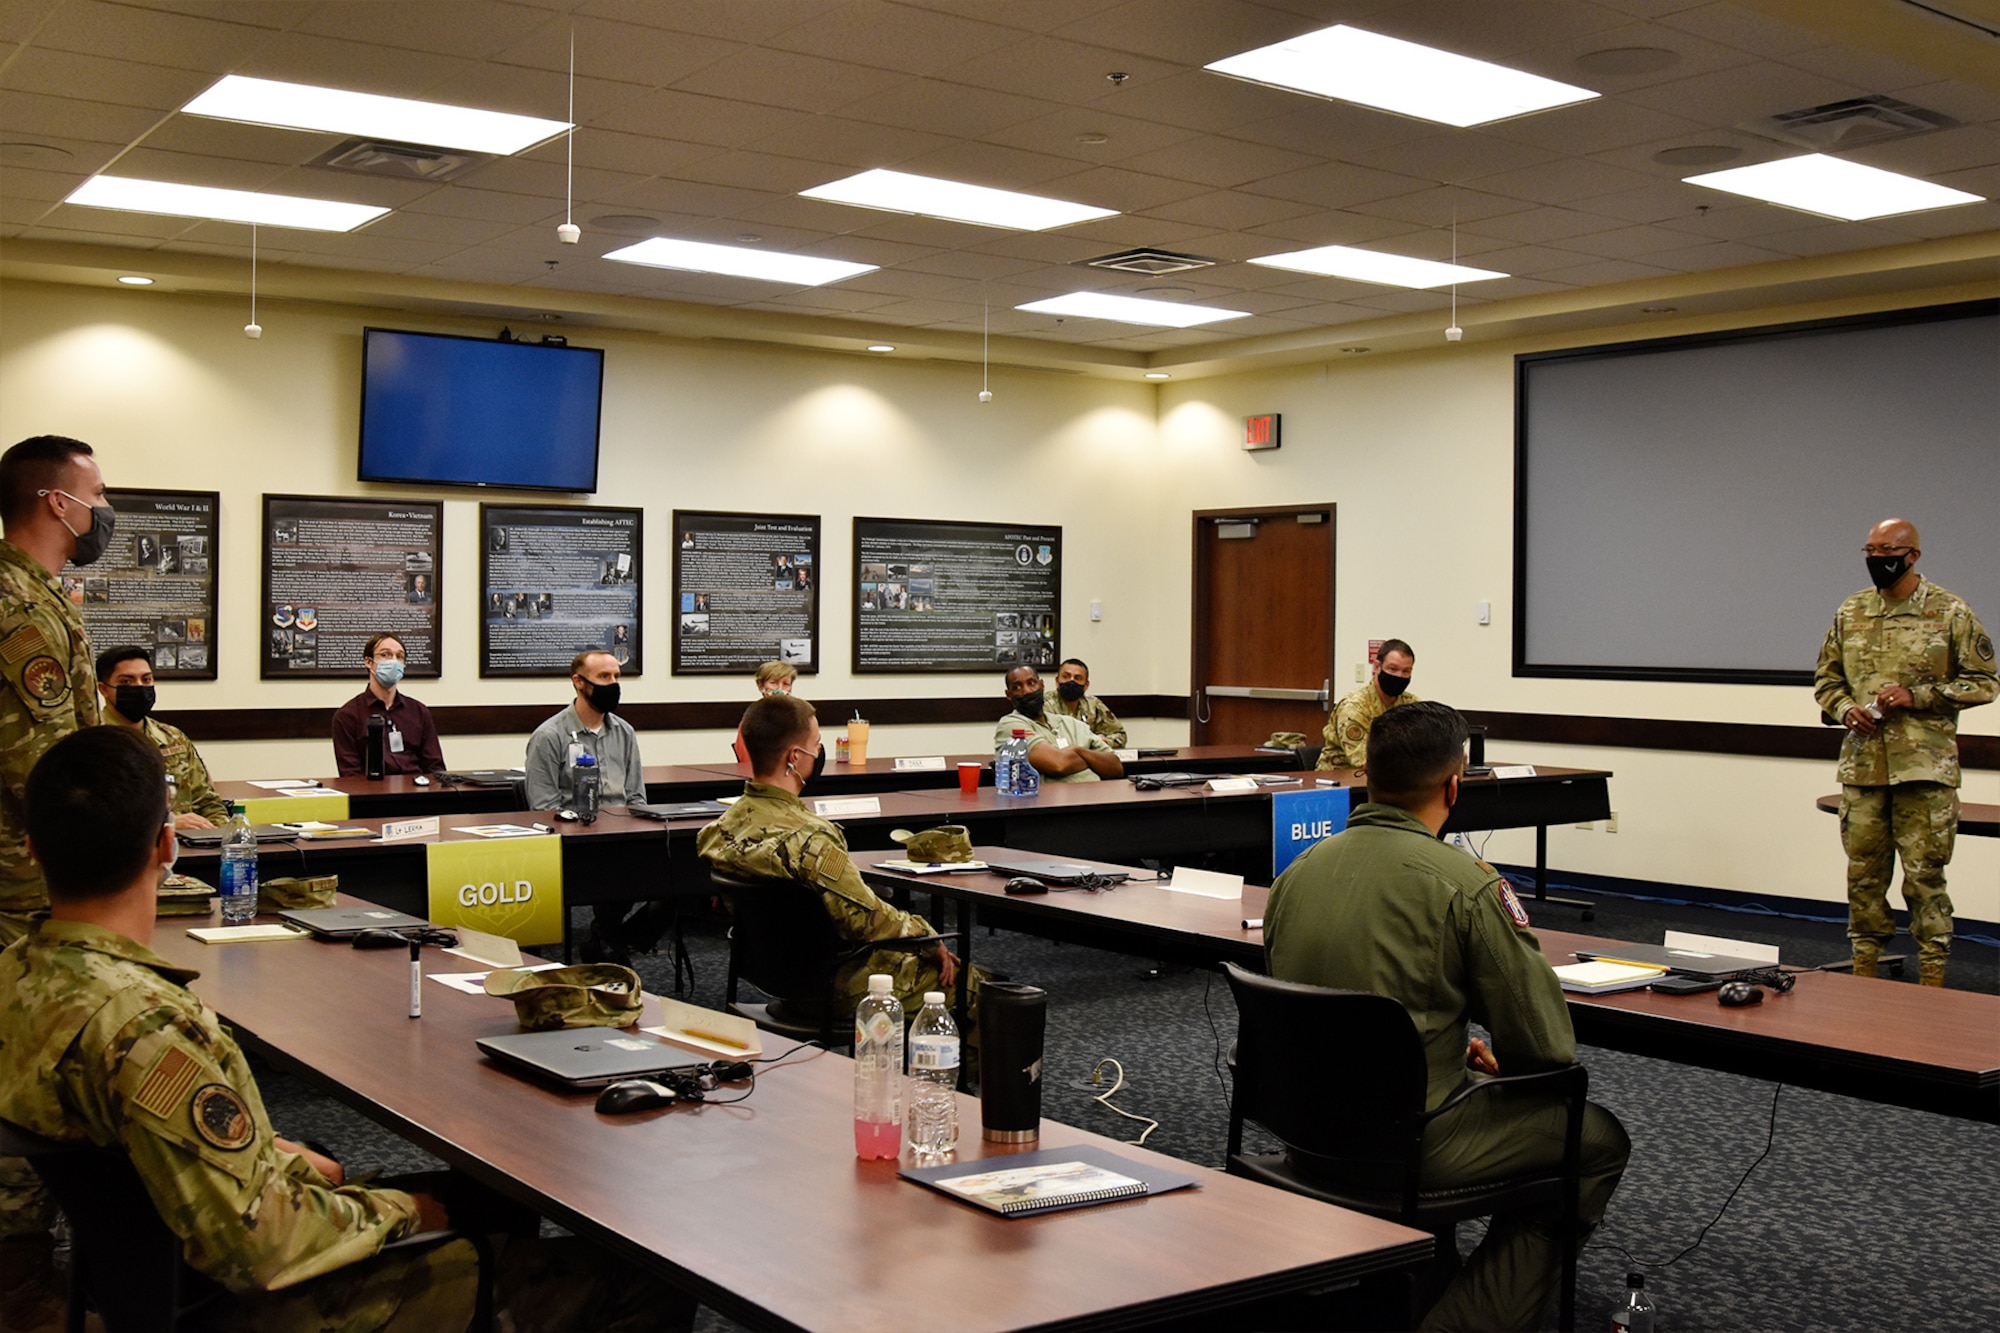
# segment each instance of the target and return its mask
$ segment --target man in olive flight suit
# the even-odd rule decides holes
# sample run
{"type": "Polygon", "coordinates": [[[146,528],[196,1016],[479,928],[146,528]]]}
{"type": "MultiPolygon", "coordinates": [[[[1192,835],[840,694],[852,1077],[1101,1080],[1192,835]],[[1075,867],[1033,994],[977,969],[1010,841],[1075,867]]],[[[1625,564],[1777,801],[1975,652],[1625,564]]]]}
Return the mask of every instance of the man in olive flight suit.
{"type": "MultiPolygon", "coordinates": [[[[51,747],[28,782],[25,819],[45,872],[51,912],[0,957],[0,1117],[45,1137],[117,1148],[128,1156],[160,1217],[181,1241],[183,1260],[229,1293],[197,1311],[183,1326],[206,1330],[464,1330],[474,1313],[479,1261],[472,1242],[462,1239],[414,1251],[381,1253],[387,1242],[449,1225],[444,1209],[428,1195],[344,1184],[340,1165],[274,1134],[248,1061],[223,1023],[184,987],[196,973],[172,966],[151,951],[158,884],[177,854],[162,758],[134,728],[97,727],[51,747]]],[[[496,1239],[496,1305],[507,1328],[684,1329],[691,1323],[693,1303],[575,1239],[548,1241],[508,1235],[496,1239]]]]}
{"type": "Polygon", "coordinates": [[[228,823],[228,806],[216,791],[204,761],[184,732],[151,716],[157,698],[150,651],[136,644],[108,648],[97,656],[95,667],[105,723],[135,727],[160,749],[168,774],[176,829],[205,829],[228,823]]]}
{"type": "MultiPolygon", "coordinates": [[[[1529,1073],[1573,1064],[1577,1048],[1561,988],[1509,883],[1489,866],[1437,838],[1459,791],[1467,727],[1457,711],[1434,701],[1396,708],[1375,721],[1366,752],[1370,800],[1354,810],[1344,831],[1310,848],[1276,880],[1265,911],[1268,972],[1281,980],[1384,994],[1405,1005],[1424,1043],[1429,1069],[1427,1107],[1436,1108],[1478,1073],[1529,1073]],[[1467,1035],[1473,1020],[1493,1033],[1493,1047],[1467,1035]]],[[[1485,1238],[1421,1323],[1424,1329],[1535,1329],[1559,1279],[1562,1241],[1555,1217],[1535,1211],[1495,1215],[1485,1238]]],[[[1426,1190],[1498,1180],[1548,1168],[1562,1159],[1565,1103],[1549,1098],[1488,1096],[1473,1097],[1429,1126],[1420,1181],[1426,1190]]],[[[1588,1102],[1582,1132],[1581,1217],[1588,1228],[1600,1222],[1629,1158],[1630,1142],[1615,1116],[1588,1102]]]]}
{"type": "Polygon", "coordinates": [[[1088,665],[1072,657],[1062,662],[1057,671],[1057,697],[1046,701],[1047,712],[1072,717],[1081,722],[1113,749],[1126,748],[1128,740],[1127,729],[1114,712],[1095,695],[1088,693],[1090,686],[1088,665]]]}
{"type": "MultiPolygon", "coordinates": [[[[812,705],[791,695],[771,695],[753,702],[744,715],[741,732],[754,774],[738,801],[697,835],[697,852],[710,866],[724,873],[801,882],[816,887],[840,937],[861,943],[936,934],[928,920],[885,904],[864,881],[850,860],[844,835],[836,825],[810,812],[798,794],[825,763],[819,727],[812,705]]],[[[838,1002],[848,1011],[866,994],[868,975],[881,972],[894,978],[894,991],[908,1013],[916,1013],[924,992],[951,988],[956,976],[959,959],[941,942],[934,951],[915,953],[878,950],[847,966],[836,979],[838,1002]]]]}
{"type": "Polygon", "coordinates": [[[1342,698],[1331,713],[1323,732],[1323,745],[1316,767],[1320,770],[1364,767],[1368,737],[1375,721],[1393,707],[1419,701],[1417,696],[1406,693],[1414,667],[1414,653],[1406,642],[1393,638],[1384,641],[1378,651],[1376,667],[1369,682],[1342,698]]]}
{"type": "Polygon", "coordinates": [[[1903,891],[1919,953],[1919,979],[1925,985],[1942,986],[1952,938],[1952,909],[1944,874],[1954,849],[1959,813],[1960,766],[1955,736],[1958,712],[1993,700],[2000,689],[1993,642],[1965,601],[1914,571],[1921,554],[1919,531],[1905,519],[1888,519],[1870,529],[1864,550],[1873,586],[1844,600],[1821,649],[1815,674],[1815,696],[1825,715],[1846,727],[1836,773],[1842,785],[1840,828],[1848,869],[1849,928],[1855,976],[1876,976],[1881,949],[1895,934],[1887,893],[1894,855],[1903,861],[1903,891]]]}

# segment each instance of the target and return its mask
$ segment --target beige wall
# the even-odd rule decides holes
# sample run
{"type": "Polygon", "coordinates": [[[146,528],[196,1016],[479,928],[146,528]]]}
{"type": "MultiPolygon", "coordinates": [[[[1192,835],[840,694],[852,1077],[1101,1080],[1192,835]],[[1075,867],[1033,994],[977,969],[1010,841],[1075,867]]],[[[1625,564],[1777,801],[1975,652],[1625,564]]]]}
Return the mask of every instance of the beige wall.
{"type": "MultiPolygon", "coordinates": [[[[1065,526],[1065,649],[1090,660],[1099,687],[1118,694],[1187,690],[1188,510],[1233,505],[1333,502],[1339,506],[1338,687],[1349,685],[1368,638],[1397,633],[1419,648],[1419,691],[1473,708],[1809,725],[1816,715],[1805,691],[1764,687],[1516,680],[1510,675],[1512,354],[1530,344],[1484,344],[1154,386],[1054,374],[996,371],[992,405],[978,406],[976,367],[572,329],[575,341],[608,349],[601,501],[647,507],[648,672],[628,687],[634,701],[740,699],[745,682],[668,674],[670,512],[674,507],[812,512],[824,517],[823,664],[808,696],[956,696],[998,689],[997,677],[851,677],[847,580],[854,515],[1055,522],[1065,526]],[[1282,411],[1285,448],[1252,456],[1235,447],[1242,415],[1282,411]],[[1474,625],[1474,602],[1492,601],[1493,624],[1474,625]],[[1087,621],[1090,600],[1104,602],[1104,621],[1087,621]]],[[[259,497],[266,492],[424,494],[421,488],[364,488],[354,480],[361,326],[370,323],[489,335],[495,325],[325,306],[263,303],[261,341],[244,339],[240,303],[159,292],[10,283],[0,287],[0,441],[51,430],[92,440],[113,485],[216,489],[223,493],[219,681],[169,687],[169,709],[334,705],[354,692],[346,685],[256,679],[259,497]]],[[[1830,764],[1506,744],[1501,758],[1612,768],[1621,832],[1552,831],[1557,867],[1782,896],[1840,898],[1842,866],[1830,818],[1811,810],[1811,797],[1832,788],[1830,764]]],[[[566,683],[480,680],[476,660],[477,498],[439,489],[446,506],[444,679],[414,687],[430,703],[562,703],[566,683]]],[[[306,776],[332,768],[324,741],[204,745],[219,777],[306,776]]],[[[1953,873],[1963,915],[2000,919],[2000,842],[1966,839],[1953,873]]],[[[981,748],[983,726],[884,728],[876,752],[915,754],[981,748]]],[[[650,762],[713,760],[727,747],[723,732],[646,734],[650,762]]],[[[477,767],[518,761],[520,737],[448,740],[452,763],[477,767]]],[[[1151,719],[1134,728],[1140,742],[1184,742],[1185,723],[1151,719]]],[[[1516,862],[1532,855],[1530,834],[1495,834],[1488,854],[1516,862]]],[[[1966,785],[1969,799],[2000,801],[2000,774],[1977,772],[1966,785]]],[[[1968,731],[2000,732],[2000,708],[1969,715],[1968,731]]]]}

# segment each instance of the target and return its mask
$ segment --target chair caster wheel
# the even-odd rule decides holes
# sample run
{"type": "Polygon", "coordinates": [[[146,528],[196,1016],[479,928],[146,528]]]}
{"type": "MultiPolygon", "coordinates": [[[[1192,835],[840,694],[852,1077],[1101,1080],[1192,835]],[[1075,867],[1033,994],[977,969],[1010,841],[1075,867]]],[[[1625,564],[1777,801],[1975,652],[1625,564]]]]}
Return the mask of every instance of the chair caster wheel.
{"type": "Polygon", "coordinates": [[[1584,922],[1592,922],[1595,918],[1594,910],[1585,909],[1581,914],[1581,920],[1584,922]]]}

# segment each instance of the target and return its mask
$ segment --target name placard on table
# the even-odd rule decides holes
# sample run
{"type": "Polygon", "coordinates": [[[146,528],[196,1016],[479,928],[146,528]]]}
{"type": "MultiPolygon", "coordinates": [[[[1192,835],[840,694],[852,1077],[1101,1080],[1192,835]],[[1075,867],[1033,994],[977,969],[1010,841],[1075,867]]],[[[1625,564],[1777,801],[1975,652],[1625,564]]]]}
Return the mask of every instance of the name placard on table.
{"type": "Polygon", "coordinates": [[[894,767],[897,772],[932,771],[943,771],[946,767],[946,760],[944,756],[930,756],[926,757],[899,757],[894,760],[894,767]]]}
{"type": "Polygon", "coordinates": [[[821,817],[832,818],[876,814],[881,812],[880,799],[873,796],[864,797],[819,798],[812,801],[814,812],[821,817]]]}

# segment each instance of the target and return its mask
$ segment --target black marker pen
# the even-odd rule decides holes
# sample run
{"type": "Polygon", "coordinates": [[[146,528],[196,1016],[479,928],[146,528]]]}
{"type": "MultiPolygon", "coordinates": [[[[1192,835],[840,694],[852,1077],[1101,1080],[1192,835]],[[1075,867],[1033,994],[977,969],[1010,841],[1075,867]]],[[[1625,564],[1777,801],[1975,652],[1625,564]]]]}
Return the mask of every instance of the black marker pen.
{"type": "Polygon", "coordinates": [[[421,959],[421,944],[415,939],[410,939],[409,945],[409,1018],[421,1018],[421,984],[422,980],[421,959]]]}

